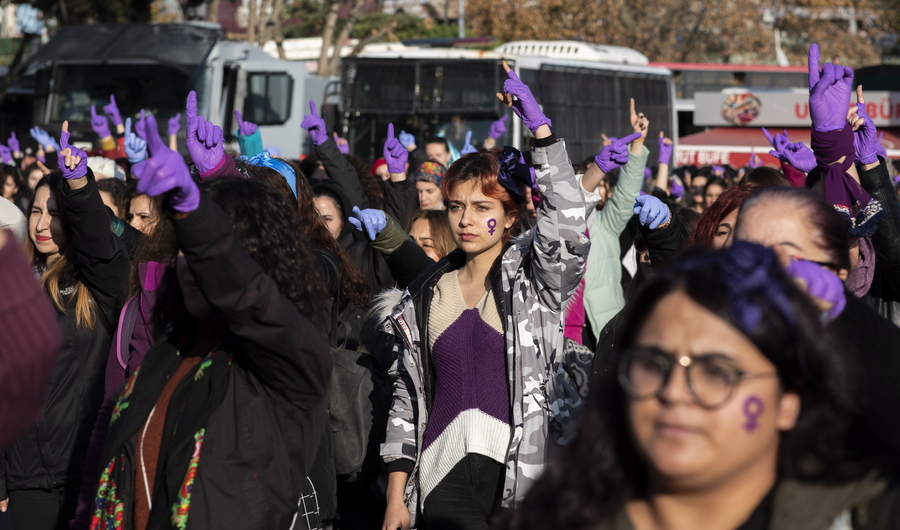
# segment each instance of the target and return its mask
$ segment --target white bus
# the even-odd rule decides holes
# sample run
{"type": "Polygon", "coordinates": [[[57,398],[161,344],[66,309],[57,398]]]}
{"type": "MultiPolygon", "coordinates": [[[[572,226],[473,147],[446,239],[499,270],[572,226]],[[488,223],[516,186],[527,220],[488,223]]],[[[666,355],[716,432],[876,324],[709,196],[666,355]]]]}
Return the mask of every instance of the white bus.
{"type": "MultiPolygon", "coordinates": [[[[595,155],[601,147],[601,133],[618,138],[631,132],[628,123],[628,100],[633,96],[639,110],[650,118],[653,138],[660,130],[673,139],[678,136],[673,79],[669,69],[649,66],[646,57],[632,49],[570,41],[518,41],[505,44],[489,52],[455,48],[387,47],[344,59],[338,115],[343,122],[338,125],[351,143],[351,152],[369,160],[380,157],[387,124],[394,123],[397,131],[402,129],[415,134],[418,140],[435,135],[446,137],[457,149],[461,148],[468,129],[479,143],[486,136],[491,123],[510,111],[496,97],[507,77],[501,63],[506,60],[531,89],[553,123],[555,134],[566,139],[571,159],[577,163],[595,155]]],[[[530,134],[517,120],[507,119],[507,135],[499,142],[525,149],[530,148],[530,134]]]]}

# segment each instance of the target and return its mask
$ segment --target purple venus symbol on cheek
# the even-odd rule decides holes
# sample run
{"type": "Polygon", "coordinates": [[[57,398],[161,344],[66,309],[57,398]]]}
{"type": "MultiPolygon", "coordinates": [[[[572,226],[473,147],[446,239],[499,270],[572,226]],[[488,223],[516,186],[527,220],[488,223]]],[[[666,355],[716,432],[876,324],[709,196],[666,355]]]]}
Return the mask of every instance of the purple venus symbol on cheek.
{"type": "Polygon", "coordinates": [[[743,406],[743,410],[747,420],[745,424],[745,430],[749,433],[755,430],[757,426],[757,418],[762,414],[764,407],[762,400],[758,397],[754,395],[747,398],[743,406]]]}
{"type": "Polygon", "coordinates": [[[487,226],[489,230],[489,234],[492,235],[495,233],[495,229],[498,222],[494,219],[489,219],[487,222],[487,226]]]}

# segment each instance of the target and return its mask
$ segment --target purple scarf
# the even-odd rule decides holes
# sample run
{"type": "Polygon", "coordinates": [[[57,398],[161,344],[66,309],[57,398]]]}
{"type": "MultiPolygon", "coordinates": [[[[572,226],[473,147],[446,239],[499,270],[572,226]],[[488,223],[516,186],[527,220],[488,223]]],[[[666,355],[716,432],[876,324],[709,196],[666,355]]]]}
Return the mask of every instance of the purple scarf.
{"type": "Polygon", "coordinates": [[[825,198],[851,225],[851,237],[864,237],[872,235],[877,229],[878,220],[885,214],[879,202],[871,197],[846,171],[852,166],[855,160],[855,152],[852,127],[846,123],[843,129],[831,131],[817,131],[813,129],[811,133],[812,148],[819,166],[823,172],[823,178],[825,198]],[[845,156],[843,163],[831,163],[845,156]]]}
{"type": "Polygon", "coordinates": [[[851,270],[846,283],[846,287],[850,291],[858,298],[865,296],[871,288],[874,276],[876,258],[874,248],[869,238],[862,237],[858,239],[859,249],[859,260],[856,266],[851,270]]]}

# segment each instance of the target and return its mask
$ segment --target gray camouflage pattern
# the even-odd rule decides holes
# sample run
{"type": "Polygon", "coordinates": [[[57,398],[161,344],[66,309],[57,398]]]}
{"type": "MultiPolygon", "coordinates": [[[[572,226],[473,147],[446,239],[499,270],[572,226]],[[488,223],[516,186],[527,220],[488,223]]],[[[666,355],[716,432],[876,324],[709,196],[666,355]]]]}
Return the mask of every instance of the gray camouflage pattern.
{"type": "MultiPolygon", "coordinates": [[[[550,146],[534,148],[532,152],[541,199],[535,227],[517,238],[507,249],[501,259],[501,273],[506,309],[505,336],[513,431],[507,457],[502,506],[513,507],[520,501],[537,478],[554,446],[567,444],[574,434],[575,414],[582,404],[580,395],[568,382],[564,364],[562,316],[566,305],[580,282],[590,243],[586,237],[586,211],[583,190],[568,159],[564,141],[560,140],[550,146]]],[[[416,463],[407,485],[405,498],[413,526],[419,501],[418,461],[427,422],[420,354],[420,336],[413,299],[407,290],[389,318],[382,323],[383,331],[394,334],[397,357],[390,372],[394,380],[394,392],[385,441],[380,453],[386,462],[409,458],[416,463]]]]}

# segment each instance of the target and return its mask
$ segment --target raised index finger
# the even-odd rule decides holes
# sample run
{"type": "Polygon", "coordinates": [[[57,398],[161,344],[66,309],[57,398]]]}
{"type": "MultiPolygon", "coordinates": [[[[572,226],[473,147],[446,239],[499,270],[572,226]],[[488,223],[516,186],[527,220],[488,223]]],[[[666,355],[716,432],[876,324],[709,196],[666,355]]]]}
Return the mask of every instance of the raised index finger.
{"type": "Polygon", "coordinates": [[[856,90],[857,102],[859,104],[865,104],[864,96],[863,91],[863,87],[862,85],[858,85],[856,90]]]}
{"type": "Polygon", "coordinates": [[[312,116],[318,116],[316,106],[316,104],[314,100],[310,99],[309,102],[310,112],[312,116]]]}
{"type": "Polygon", "coordinates": [[[510,79],[517,81],[519,81],[518,75],[516,73],[507,63],[508,62],[504,61],[502,63],[505,71],[510,79]]]}
{"type": "Polygon", "coordinates": [[[97,117],[96,110],[94,105],[92,105],[91,108],[92,119],[97,117]]]}
{"type": "Polygon", "coordinates": [[[630,98],[630,113],[631,121],[634,121],[637,117],[637,115],[635,109],[635,103],[633,98],[630,98]]]}
{"type": "Polygon", "coordinates": [[[131,135],[132,129],[132,121],[131,117],[127,117],[125,121],[125,136],[126,138],[131,135]]]}
{"type": "Polygon", "coordinates": [[[197,97],[196,92],[192,90],[188,95],[186,105],[186,114],[188,121],[197,116],[197,97]]]}
{"type": "Polygon", "coordinates": [[[145,119],[145,132],[147,137],[146,140],[152,156],[156,154],[161,150],[165,148],[165,145],[160,137],[155,118],[152,114],[148,114],[145,119]]]}
{"type": "Polygon", "coordinates": [[[639,132],[635,132],[619,140],[623,143],[628,144],[637,139],[642,138],[643,134],[639,132]]]}
{"type": "Polygon", "coordinates": [[[388,127],[387,132],[388,139],[391,139],[395,137],[394,132],[394,127],[392,123],[389,123],[388,127]]]}
{"type": "Polygon", "coordinates": [[[773,137],[771,133],[764,127],[762,127],[762,131],[764,135],[770,143],[774,146],[773,137]]]}
{"type": "Polygon", "coordinates": [[[70,134],[68,128],[68,121],[64,121],[61,128],[60,141],[60,145],[62,149],[69,148],[69,140],[70,134]]]}
{"type": "Polygon", "coordinates": [[[814,85],[820,80],[819,62],[820,59],[819,54],[819,49],[817,43],[812,43],[808,51],[808,80],[809,88],[812,89],[814,85]]]}

